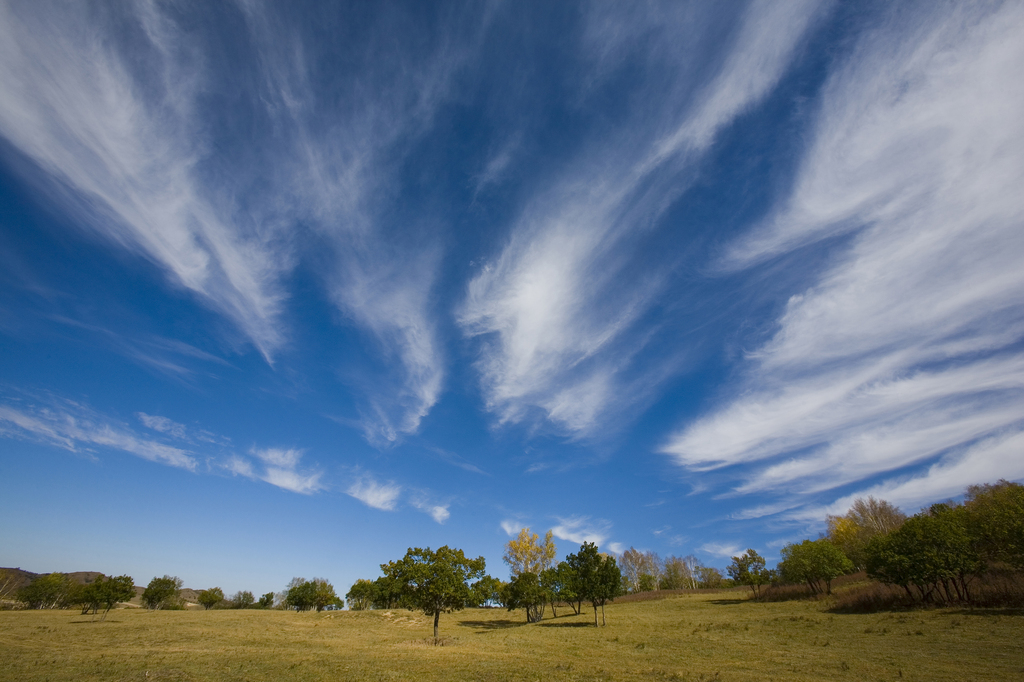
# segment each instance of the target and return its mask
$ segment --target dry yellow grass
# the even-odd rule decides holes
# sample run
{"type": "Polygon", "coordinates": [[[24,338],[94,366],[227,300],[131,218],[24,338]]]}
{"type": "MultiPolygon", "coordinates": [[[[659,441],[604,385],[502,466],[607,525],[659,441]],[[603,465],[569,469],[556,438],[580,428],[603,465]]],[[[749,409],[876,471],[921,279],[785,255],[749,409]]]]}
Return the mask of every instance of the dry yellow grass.
{"type": "Polygon", "coordinates": [[[430,646],[431,622],[421,615],[405,610],[300,614],[278,611],[149,612],[125,609],[112,612],[106,622],[94,622],[71,611],[0,612],[0,678],[7,680],[453,680],[823,680],[1024,680],[1024,656],[1019,641],[1024,631],[1024,615],[1015,612],[942,610],[859,615],[831,615],[815,602],[756,603],[721,594],[687,595],[658,601],[614,604],[607,607],[608,627],[593,628],[592,615],[549,617],[539,624],[526,625],[522,613],[475,609],[441,617],[445,646],[430,646]]]}

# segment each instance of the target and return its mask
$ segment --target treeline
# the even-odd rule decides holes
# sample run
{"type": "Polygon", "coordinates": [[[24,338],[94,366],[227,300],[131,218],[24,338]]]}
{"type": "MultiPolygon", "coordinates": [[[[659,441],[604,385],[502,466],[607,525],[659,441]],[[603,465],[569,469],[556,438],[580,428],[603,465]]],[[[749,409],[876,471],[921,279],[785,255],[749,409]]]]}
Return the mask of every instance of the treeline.
{"type": "Polygon", "coordinates": [[[434,619],[434,639],[438,642],[439,615],[469,607],[499,605],[509,610],[524,609],[528,623],[539,621],[550,605],[554,618],[559,604],[579,615],[585,602],[593,606],[596,626],[599,612],[604,623],[604,605],[622,593],[621,573],[614,556],[600,553],[594,543],[583,543],[577,553],[568,555],[564,561],[555,564],[556,550],[549,531],[543,542],[525,527],[518,537],[507,544],[504,558],[510,569],[511,579],[506,582],[486,575],[484,558],[468,559],[461,550],[442,547],[437,550],[410,548],[404,558],[381,565],[382,576],[374,580],[358,579],[345,596],[350,610],[404,608],[421,611],[434,619]]]}
{"type": "Polygon", "coordinates": [[[1005,605],[1024,597],[1020,588],[1024,580],[1024,486],[1003,480],[997,483],[968,487],[963,502],[949,501],[932,505],[909,518],[891,503],[871,497],[856,500],[846,515],[827,517],[827,534],[820,538],[787,545],[780,553],[781,558],[775,570],[766,569],[764,560],[752,549],[734,559],[727,572],[739,583],[750,587],[755,597],[771,597],[771,590],[786,585],[805,584],[811,595],[831,594],[832,581],[844,575],[864,570],[869,579],[899,591],[895,593],[869,589],[844,596],[843,608],[884,608],[896,605],[930,604],[1005,605]]]}
{"type": "Polygon", "coordinates": [[[671,556],[663,559],[656,553],[651,551],[643,552],[631,547],[619,557],[622,575],[622,591],[633,594],[661,590],[706,589],[716,589],[734,586],[733,580],[724,577],[719,569],[706,565],[693,555],[688,555],[683,557],[671,556]]]}

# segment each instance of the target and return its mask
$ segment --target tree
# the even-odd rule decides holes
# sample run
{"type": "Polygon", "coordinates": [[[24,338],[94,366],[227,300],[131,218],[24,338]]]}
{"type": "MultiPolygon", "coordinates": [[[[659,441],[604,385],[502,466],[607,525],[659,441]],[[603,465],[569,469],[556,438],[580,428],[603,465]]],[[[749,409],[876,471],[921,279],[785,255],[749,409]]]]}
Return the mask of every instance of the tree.
{"type": "Polygon", "coordinates": [[[362,610],[371,608],[376,600],[376,582],[365,579],[358,579],[352,586],[345,596],[351,610],[362,610]]]}
{"type": "Polygon", "coordinates": [[[750,587],[755,598],[760,596],[760,587],[769,583],[772,574],[765,566],[765,560],[754,549],[748,549],[744,555],[732,557],[732,563],[727,569],[730,576],[736,583],[746,585],[750,587]]]}
{"type": "Polygon", "coordinates": [[[151,610],[159,609],[176,608],[180,607],[180,591],[184,582],[179,578],[166,575],[161,578],[154,577],[147,586],[142,595],[143,603],[151,610]]]}
{"type": "Polygon", "coordinates": [[[831,583],[836,577],[853,571],[854,565],[836,545],[825,538],[814,541],[806,540],[799,544],[793,543],[783,548],[780,554],[782,558],[777,569],[784,581],[796,583],[807,583],[813,593],[824,592],[831,595],[831,583]]]}
{"type": "Polygon", "coordinates": [[[570,567],[574,582],[573,589],[578,599],[590,601],[594,608],[596,626],[598,625],[597,610],[599,606],[603,609],[606,602],[621,594],[621,572],[613,557],[599,553],[594,543],[584,542],[578,553],[568,555],[565,562],[570,567]]]}
{"type": "Polygon", "coordinates": [[[488,575],[484,575],[481,579],[471,585],[471,597],[466,607],[480,607],[490,602],[501,602],[501,590],[505,588],[505,583],[488,575]]]}
{"type": "Polygon", "coordinates": [[[331,583],[324,578],[316,578],[307,581],[303,578],[293,578],[286,589],[285,603],[298,611],[314,609],[318,612],[322,611],[326,606],[340,602],[331,583]]]}
{"type": "Polygon", "coordinates": [[[554,614],[555,602],[563,602],[569,604],[575,614],[580,615],[582,599],[578,591],[578,579],[573,568],[565,562],[560,562],[556,567],[548,569],[541,574],[541,580],[552,595],[552,609],[554,614]]]}
{"type": "Polygon", "coordinates": [[[517,537],[511,540],[506,544],[503,559],[510,569],[512,579],[523,573],[533,573],[536,577],[553,565],[557,550],[552,538],[553,534],[551,530],[546,533],[544,541],[540,543],[538,534],[531,534],[529,528],[523,528],[517,537]]]}
{"type": "Polygon", "coordinates": [[[631,547],[620,556],[620,569],[622,573],[624,586],[628,591],[635,593],[658,589],[658,584],[663,572],[661,558],[652,551],[642,552],[631,547]]]}
{"type": "Polygon", "coordinates": [[[218,587],[214,587],[206,590],[201,591],[198,597],[198,601],[207,611],[224,600],[224,594],[222,589],[218,587]]]}
{"type": "Polygon", "coordinates": [[[485,561],[482,556],[475,559],[467,559],[462,550],[442,546],[438,550],[410,548],[404,558],[381,565],[382,573],[401,586],[402,602],[411,610],[421,610],[425,615],[434,617],[434,641],[438,642],[439,615],[462,609],[470,598],[471,589],[467,582],[484,577],[485,561]]]}
{"type": "Polygon", "coordinates": [[[385,575],[379,578],[374,581],[375,590],[374,595],[373,609],[384,609],[397,608],[403,606],[402,602],[403,596],[403,585],[391,577],[385,575]]]}
{"type": "Polygon", "coordinates": [[[827,538],[842,550],[845,555],[850,558],[856,568],[863,568],[866,564],[865,550],[868,542],[875,536],[887,534],[899,527],[908,518],[897,507],[884,500],[877,500],[870,495],[867,499],[857,498],[844,516],[827,516],[827,538]]]}
{"type": "Polygon", "coordinates": [[[60,573],[52,573],[38,576],[27,586],[23,587],[17,591],[17,599],[32,609],[45,609],[64,608],[75,602],[71,600],[75,597],[75,585],[67,575],[60,573]]]}
{"type": "Polygon", "coordinates": [[[698,566],[695,570],[697,578],[697,582],[700,588],[709,589],[713,589],[722,587],[724,579],[719,569],[714,567],[698,566]]]}
{"type": "Polygon", "coordinates": [[[342,606],[343,602],[337,597],[333,585],[325,579],[321,578],[315,578],[310,582],[312,585],[310,599],[311,605],[317,612],[321,612],[328,605],[342,606]]]}
{"type": "Polygon", "coordinates": [[[697,589],[699,581],[698,570],[702,565],[697,557],[690,555],[681,558],[673,556],[666,558],[663,565],[662,574],[659,584],[659,589],[671,590],[682,589],[697,589]]]}
{"type": "Polygon", "coordinates": [[[909,519],[891,533],[874,537],[866,547],[868,576],[884,583],[902,586],[910,597],[914,598],[913,586],[922,602],[931,602],[937,599],[949,601],[970,601],[969,585],[972,578],[984,570],[985,565],[967,530],[967,513],[964,507],[954,507],[944,504],[936,504],[928,510],[909,519]]]}
{"type": "Polygon", "coordinates": [[[239,591],[234,594],[231,599],[232,608],[241,609],[247,609],[252,607],[255,602],[255,598],[252,592],[246,591],[239,591]]]}
{"type": "Polygon", "coordinates": [[[964,504],[966,528],[980,556],[989,562],[1005,562],[1019,570],[1024,568],[1024,486],[1001,479],[998,483],[968,487],[964,504]]]}
{"type": "Polygon", "coordinates": [[[98,608],[104,608],[103,621],[109,612],[116,604],[130,600],[136,595],[133,579],[128,575],[106,578],[100,574],[93,583],[86,587],[91,601],[94,606],[94,615],[98,608]]]}
{"type": "Polygon", "coordinates": [[[261,596],[258,602],[258,606],[261,608],[270,608],[273,606],[275,599],[275,595],[272,591],[261,596]]]}
{"type": "Polygon", "coordinates": [[[539,622],[542,618],[549,595],[538,576],[531,572],[525,572],[517,575],[508,583],[504,587],[501,594],[501,600],[509,611],[521,608],[525,609],[527,622],[530,623],[539,622]]]}

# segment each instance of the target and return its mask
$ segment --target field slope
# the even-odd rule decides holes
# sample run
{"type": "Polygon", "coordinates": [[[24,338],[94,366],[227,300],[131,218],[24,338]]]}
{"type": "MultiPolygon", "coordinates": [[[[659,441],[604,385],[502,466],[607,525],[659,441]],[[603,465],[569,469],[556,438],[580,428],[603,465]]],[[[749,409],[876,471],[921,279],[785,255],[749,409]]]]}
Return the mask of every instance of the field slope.
{"type": "Polygon", "coordinates": [[[431,622],[423,616],[405,610],[314,614],[274,611],[147,612],[140,610],[117,610],[103,623],[70,611],[0,611],[0,680],[447,680],[791,680],[1024,680],[1024,648],[1019,646],[1024,629],[1024,615],[1014,611],[946,610],[858,615],[828,615],[814,602],[752,603],[733,593],[681,596],[659,601],[613,604],[607,608],[608,627],[594,628],[591,613],[558,617],[527,626],[522,614],[493,609],[473,609],[441,618],[445,646],[430,646],[431,622]]]}

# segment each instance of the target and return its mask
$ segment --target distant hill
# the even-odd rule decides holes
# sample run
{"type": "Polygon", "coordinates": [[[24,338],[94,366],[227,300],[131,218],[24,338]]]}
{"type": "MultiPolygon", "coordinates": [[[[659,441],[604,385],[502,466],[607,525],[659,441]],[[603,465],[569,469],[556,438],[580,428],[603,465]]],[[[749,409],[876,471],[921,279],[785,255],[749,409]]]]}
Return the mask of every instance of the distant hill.
{"type": "MultiPolygon", "coordinates": [[[[35,578],[43,574],[35,573],[18,568],[6,568],[0,567],[0,576],[8,573],[12,576],[11,593],[30,584],[35,578]]],[[[94,571],[79,571],[66,574],[75,582],[81,584],[90,584],[103,573],[94,571]]],[[[198,598],[199,590],[188,588],[183,588],[180,594],[189,607],[198,605],[198,598]]],[[[136,596],[129,603],[141,606],[141,595],[145,589],[145,585],[135,585],[136,596]]]]}

